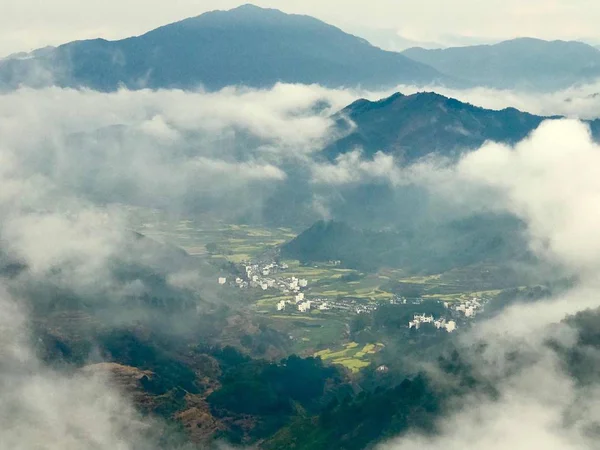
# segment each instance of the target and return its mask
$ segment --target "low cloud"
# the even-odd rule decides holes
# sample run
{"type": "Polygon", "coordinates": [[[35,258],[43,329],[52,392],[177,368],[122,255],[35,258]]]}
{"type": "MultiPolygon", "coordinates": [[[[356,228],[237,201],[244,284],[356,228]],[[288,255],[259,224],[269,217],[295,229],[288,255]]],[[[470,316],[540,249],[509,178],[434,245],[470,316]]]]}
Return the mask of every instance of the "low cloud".
{"type": "Polygon", "coordinates": [[[492,143],[486,145],[476,152],[468,155],[458,164],[457,173],[463,180],[499,192],[501,204],[496,206],[505,209],[527,222],[533,248],[545,257],[564,264],[575,273],[583,275],[597,274],[600,267],[600,239],[596,239],[596,231],[600,221],[600,216],[593,207],[600,202],[600,181],[595,170],[600,164],[600,146],[592,141],[588,127],[578,121],[564,120],[543,123],[530,137],[512,148],[492,143]]]}
{"type": "Polygon", "coordinates": [[[406,184],[408,180],[404,180],[401,170],[396,163],[393,156],[379,152],[375,154],[372,160],[364,159],[360,151],[356,150],[351,152],[345,153],[337,157],[334,163],[315,164],[312,169],[313,175],[313,182],[317,184],[324,184],[338,186],[374,182],[388,182],[394,185],[400,184],[403,180],[406,184]]]}
{"type": "Polygon", "coordinates": [[[399,85],[392,91],[387,91],[388,95],[396,91],[407,95],[419,92],[430,91],[434,92],[488,109],[498,110],[511,107],[529,113],[542,116],[562,116],[573,119],[590,120],[599,118],[600,98],[600,80],[593,83],[570,87],[564,90],[547,93],[534,93],[526,91],[512,90],[504,90],[480,87],[471,89],[452,89],[441,86],[420,87],[404,85],[399,85]]]}
{"type": "MultiPolygon", "coordinates": [[[[50,88],[41,90],[24,89],[0,96],[0,232],[3,253],[29,267],[28,276],[82,292],[102,293],[105,298],[118,299],[142,294],[147,288],[140,279],[116,286],[110,267],[116,259],[169,268],[161,274],[169,288],[199,290],[203,280],[193,268],[174,266],[154,245],[132,244],[125,212],[114,205],[115,201],[190,213],[209,212],[219,218],[235,219],[254,212],[259,219],[266,201],[298,177],[305,175],[307,204],[322,216],[335,217],[331,202],[343,202],[342,189],[356,185],[386,183],[394,190],[413,185],[426,186],[437,200],[460,208],[510,212],[526,222],[533,249],[544,258],[563,265],[566,273],[579,275],[583,281],[576,290],[550,303],[514,308],[466,336],[497,343],[479,364],[490,368],[489,377],[500,379],[501,400],[466,398],[465,407],[442,423],[442,438],[411,437],[388,445],[401,449],[424,448],[529,448],[537,446],[534,435],[549,448],[588,449],[588,440],[577,426],[558,426],[565,411],[579,398],[597,399],[596,391],[580,391],[542,343],[547,325],[581,309],[596,305],[594,278],[598,273],[600,241],[595,238],[600,218],[594,211],[600,199],[600,185],[595,175],[600,152],[585,125],[572,120],[545,123],[527,139],[513,147],[490,143],[453,165],[445,161],[428,161],[402,169],[392,157],[379,152],[372,160],[364,160],[358,151],[342,155],[332,163],[316,162],[313,155],[333,137],[331,114],[358,97],[380,94],[328,90],[314,86],[277,85],[273,90],[227,89],[218,93],[170,91],[121,91],[111,94],[50,88]],[[535,361],[511,376],[489,362],[505,361],[504,354],[526,341],[535,361]],[[557,398],[548,397],[547,392],[564,392],[557,398]]],[[[28,341],[28,320],[13,292],[0,294],[0,395],[4,399],[0,411],[6,425],[0,437],[0,447],[20,449],[41,448],[50,450],[78,448],[121,449],[153,448],[137,436],[149,427],[109,381],[81,374],[67,375],[48,369],[37,359],[28,341]]],[[[590,420],[598,416],[589,401],[590,420]]]]}
{"type": "Polygon", "coordinates": [[[54,311],[54,302],[82,298],[88,308],[97,308],[106,323],[130,324],[145,319],[143,303],[135,301],[146,296],[167,298],[174,309],[173,298],[180,299],[189,317],[168,327],[166,314],[161,314],[161,323],[172,333],[203,310],[193,303],[217,299],[214,292],[206,291],[206,277],[201,266],[175,249],[135,234],[128,226],[129,204],[161,207],[173,213],[210,212],[212,219],[237,218],[254,211],[259,219],[264,201],[288,179],[287,166],[303,163],[330,138],[330,114],[351,100],[353,94],[316,87],[281,85],[269,90],[227,89],[219,93],[168,91],[121,91],[111,94],[53,88],[37,90],[23,89],[0,96],[0,260],[3,266],[16,264],[22,269],[1,283],[0,299],[0,414],[3,423],[0,447],[18,449],[79,449],[83,448],[136,450],[157,448],[162,425],[139,415],[127,395],[114,387],[111,380],[92,371],[68,372],[51,369],[37,358],[30,330],[39,313],[54,311]]]}
{"type": "Polygon", "coordinates": [[[61,373],[45,367],[37,358],[29,342],[27,319],[17,302],[1,286],[0,295],[0,386],[2,431],[0,435],[0,447],[9,449],[24,450],[38,449],[49,450],[78,450],[84,448],[92,448],[100,450],[128,450],[157,448],[155,440],[159,433],[160,425],[140,416],[122,393],[111,387],[108,379],[101,376],[80,372],[69,374],[61,373]]]}
{"type": "Polygon", "coordinates": [[[411,435],[382,445],[381,449],[449,449],[478,448],[488,450],[512,448],[519,449],[534,448],[580,450],[595,448],[597,436],[594,431],[600,420],[600,379],[588,385],[578,384],[572,377],[560,356],[548,341],[558,342],[563,349],[571,349],[578,345],[577,331],[567,324],[555,325],[568,315],[599,306],[597,277],[600,268],[598,258],[600,243],[596,231],[600,225],[600,216],[594,212],[600,198],[600,183],[595,173],[600,157],[600,147],[592,141],[588,127],[576,120],[544,122],[530,137],[512,147],[490,143],[463,158],[445,173],[452,174],[458,184],[467,184],[479,190],[493,193],[496,201],[490,208],[515,214],[526,223],[532,248],[543,258],[562,265],[565,274],[578,277],[579,281],[570,291],[553,299],[511,307],[495,318],[478,324],[470,331],[461,336],[460,347],[463,356],[480,376],[497,390],[495,397],[480,393],[468,394],[460,400],[457,409],[439,422],[439,433],[434,436],[411,435]]]}

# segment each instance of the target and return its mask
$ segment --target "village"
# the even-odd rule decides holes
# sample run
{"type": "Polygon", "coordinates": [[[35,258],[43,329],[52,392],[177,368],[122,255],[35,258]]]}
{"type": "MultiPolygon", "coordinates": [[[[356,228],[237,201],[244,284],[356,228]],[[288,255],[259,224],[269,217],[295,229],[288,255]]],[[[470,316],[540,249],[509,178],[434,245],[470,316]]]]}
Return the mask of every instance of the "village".
{"type": "MultiPolygon", "coordinates": [[[[275,261],[244,261],[239,266],[238,275],[230,280],[226,277],[218,277],[218,285],[227,285],[241,289],[258,289],[266,292],[272,290],[287,297],[278,301],[275,307],[277,312],[290,311],[298,313],[309,313],[313,311],[338,311],[355,314],[367,314],[375,312],[378,308],[378,304],[374,302],[369,302],[362,299],[349,297],[341,298],[331,298],[315,295],[309,297],[310,286],[307,279],[294,276],[285,277],[285,273],[289,268],[288,264],[275,261]]],[[[468,299],[452,302],[446,301],[442,303],[448,311],[447,317],[436,317],[425,314],[415,314],[413,318],[407,325],[408,329],[418,330],[425,324],[429,324],[439,330],[444,330],[451,333],[458,329],[458,322],[473,318],[484,309],[485,300],[478,297],[472,297],[468,299]]],[[[408,300],[404,297],[394,296],[388,302],[397,305],[408,304],[417,305],[429,300],[419,298],[408,300]]]]}
{"type": "Polygon", "coordinates": [[[238,276],[229,281],[227,277],[218,277],[218,284],[234,286],[240,289],[259,289],[263,291],[275,290],[282,294],[291,298],[287,300],[280,300],[276,306],[278,312],[291,310],[306,314],[312,310],[327,311],[338,310],[358,314],[374,312],[377,308],[377,304],[370,304],[355,298],[335,299],[324,297],[307,298],[307,291],[309,287],[309,280],[292,276],[288,277],[282,276],[289,267],[286,263],[271,262],[241,262],[238,276]]]}

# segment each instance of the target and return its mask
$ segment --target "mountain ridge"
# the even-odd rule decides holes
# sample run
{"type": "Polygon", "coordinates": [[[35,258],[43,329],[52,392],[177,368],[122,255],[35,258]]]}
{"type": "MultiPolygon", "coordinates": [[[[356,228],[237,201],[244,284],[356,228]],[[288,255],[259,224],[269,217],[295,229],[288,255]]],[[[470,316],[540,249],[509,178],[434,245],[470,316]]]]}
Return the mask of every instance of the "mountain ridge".
{"type": "Polygon", "coordinates": [[[137,36],[115,41],[96,39],[71,42],[41,53],[32,52],[27,58],[0,60],[0,87],[11,89],[21,85],[41,85],[54,84],[64,87],[84,87],[102,91],[113,91],[121,87],[132,89],[148,88],[155,89],[168,88],[217,90],[230,85],[243,85],[251,87],[269,87],[279,82],[312,84],[316,83],[329,87],[343,87],[358,86],[373,88],[389,87],[403,83],[424,85],[433,83],[461,85],[461,83],[399,53],[385,51],[373,46],[366,41],[310,16],[290,15],[277,10],[247,5],[228,11],[217,10],[160,27],[137,36]]]}
{"type": "MultiPolygon", "coordinates": [[[[521,140],[540,125],[542,121],[562,118],[558,116],[537,116],[511,107],[500,110],[486,109],[432,92],[421,92],[408,95],[397,93],[378,101],[359,99],[346,107],[333,116],[339,131],[346,134],[342,138],[334,142],[324,149],[323,156],[332,161],[340,155],[358,148],[362,149],[367,158],[380,151],[391,154],[409,163],[433,153],[443,152],[443,156],[454,156],[479,147],[488,140],[513,144],[521,140]]],[[[599,125],[594,122],[594,129],[599,125]]]]}

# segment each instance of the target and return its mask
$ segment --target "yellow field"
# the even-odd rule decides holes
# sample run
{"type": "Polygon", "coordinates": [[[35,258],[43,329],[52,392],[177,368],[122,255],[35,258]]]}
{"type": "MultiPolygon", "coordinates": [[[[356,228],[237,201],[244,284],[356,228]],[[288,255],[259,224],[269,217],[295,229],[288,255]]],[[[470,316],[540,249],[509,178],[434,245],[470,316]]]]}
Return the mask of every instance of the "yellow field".
{"type": "Polygon", "coordinates": [[[350,359],[341,359],[333,361],[334,365],[335,364],[341,365],[349,369],[353,373],[358,373],[361,369],[369,366],[370,362],[363,361],[359,359],[348,358],[350,359]]]}
{"type": "Polygon", "coordinates": [[[383,348],[383,344],[366,344],[361,350],[359,344],[352,342],[345,345],[343,350],[334,352],[330,349],[326,349],[315,353],[313,357],[319,357],[324,361],[328,361],[333,364],[341,365],[349,369],[351,372],[356,373],[365,367],[369,366],[371,362],[368,358],[368,356],[376,353],[383,348]]]}
{"type": "Polygon", "coordinates": [[[400,281],[409,283],[422,284],[427,284],[439,281],[442,275],[440,274],[436,274],[438,275],[423,276],[419,277],[412,277],[401,279],[400,281]]]}

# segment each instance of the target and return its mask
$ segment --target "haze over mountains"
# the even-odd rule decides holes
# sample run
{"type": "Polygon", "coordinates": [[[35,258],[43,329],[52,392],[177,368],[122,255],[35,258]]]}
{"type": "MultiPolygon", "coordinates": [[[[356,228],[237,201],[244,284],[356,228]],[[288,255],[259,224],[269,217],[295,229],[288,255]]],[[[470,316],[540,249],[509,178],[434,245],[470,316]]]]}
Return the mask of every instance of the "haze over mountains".
{"type": "Polygon", "coordinates": [[[600,436],[600,313],[585,309],[599,307],[600,149],[600,84],[540,95],[539,91],[593,80],[596,55],[582,44],[525,40],[465,49],[425,53],[431,62],[418,62],[403,54],[384,51],[319,20],[246,5],[233,10],[212,12],[121,41],[90,40],[46,48],[0,60],[0,450],[187,450],[237,448],[288,450],[596,449],[600,436]],[[505,85],[529,89],[525,92],[481,88],[505,85]]]}
{"type": "Polygon", "coordinates": [[[158,28],[140,36],[114,41],[99,39],[72,42],[56,47],[43,48],[28,54],[17,54],[0,61],[0,88],[9,89],[22,85],[39,86],[83,87],[104,91],[113,91],[121,87],[132,89],[149,88],[153,89],[170,88],[217,90],[227,86],[269,87],[278,82],[310,84],[314,83],[329,87],[360,87],[370,89],[385,89],[402,84],[422,86],[443,85],[460,88],[483,86],[505,89],[531,89],[542,91],[567,88],[572,85],[593,81],[600,73],[600,49],[579,42],[547,41],[525,38],[494,44],[431,50],[412,48],[400,53],[382,50],[357,37],[309,16],[286,14],[277,10],[246,5],[229,11],[215,11],[158,28]]]}
{"type": "Polygon", "coordinates": [[[505,89],[514,89],[544,91],[563,89],[573,85],[594,81],[600,74],[600,50],[587,44],[574,41],[547,41],[529,38],[520,38],[491,45],[483,45],[430,50],[419,48],[406,49],[403,54],[415,60],[429,65],[446,74],[467,80],[475,85],[505,89]]]}
{"type": "Polygon", "coordinates": [[[4,86],[14,87],[22,83],[42,84],[54,83],[60,86],[87,87],[103,91],[111,91],[123,86],[131,89],[146,88],[175,88],[192,89],[201,87],[212,90],[234,85],[257,87],[268,87],[278,82],[313,84],[317,83],[328,87],[357,86],[372,88],[390,87],[401,83],[412,84],[430,84],[459,83],[429,67],[397,53],[384,51],[363,40],[308,16],[290,15],[277,11],[247,5],[228,11],[215,11],[156,29],[141,36],[112,42],[101,39],[75,42],[41,52],[34,52],[31,56],[5,60],[0,65],[0,80],[4,86]]]}

